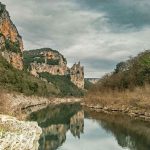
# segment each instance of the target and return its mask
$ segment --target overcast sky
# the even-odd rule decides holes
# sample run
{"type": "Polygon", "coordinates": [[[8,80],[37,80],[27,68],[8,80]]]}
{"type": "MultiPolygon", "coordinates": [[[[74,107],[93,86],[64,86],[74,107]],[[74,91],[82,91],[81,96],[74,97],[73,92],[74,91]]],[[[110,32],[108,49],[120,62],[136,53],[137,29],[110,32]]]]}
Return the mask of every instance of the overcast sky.
{"type": "Polygon", "coordinates": [[[23,39],[24,43],[24,48],[28,50],[36,48],[49,47],[58,50],[67,58],[69,66],[80,60],[85,67],[85,73],[86,77],[100,77],[104,74],[113,70],[116,64],[121,61],[128,59],[129,56],[133,56],[146,49],[150,49],[150,0],[0,0],[6,5],[12,19],[23,39]]]}

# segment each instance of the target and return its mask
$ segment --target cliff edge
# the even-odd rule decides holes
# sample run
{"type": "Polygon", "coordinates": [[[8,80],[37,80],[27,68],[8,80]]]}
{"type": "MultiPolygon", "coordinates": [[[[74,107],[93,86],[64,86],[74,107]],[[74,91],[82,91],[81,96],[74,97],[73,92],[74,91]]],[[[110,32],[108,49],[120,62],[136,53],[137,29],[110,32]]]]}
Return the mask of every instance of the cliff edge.
{"type": "Polygon", "coordinates": [[[1,3],[0,4],[0,52],[4,58],[16,68],[20,70],[24,69],[23,68],[23,62],[22,58],[23,46],[22,37],[20,36],[16,27],[11,20],[8,11],[6,10],[6,6],[1,3]]]}

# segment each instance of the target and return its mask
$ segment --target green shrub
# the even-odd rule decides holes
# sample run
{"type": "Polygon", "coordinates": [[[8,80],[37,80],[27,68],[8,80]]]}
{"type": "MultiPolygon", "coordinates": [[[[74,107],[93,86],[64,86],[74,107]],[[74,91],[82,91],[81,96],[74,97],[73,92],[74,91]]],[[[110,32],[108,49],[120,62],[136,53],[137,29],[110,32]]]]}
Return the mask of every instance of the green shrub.
{"type": "Polygon", "coordinates": [[[84,94],[82,90],[81,90],[70,81],[70,77],[68,76],[52,75],[46,72],[42,72],[44,73],[39,73],[39,76],[43,78],[47,79],[47,81],[52,83],[54,85],[61,91],[60,95],[63,96],[83,96],[83,94],[84,94]]]}
{"type": "Polygon", "coordinates": [[[131,58],[125,62],[118,63],[116,66],[116,68],[113,73],[106,75],[102,78],[101,79],[98,84],[99,84],[100,91],[101,90],[108,90],[110,89],[115,90],[115,89],[119,90],[132,89],[137,86],[142,86],[147,83],[150,84],[150,51],[148,50],[144,52],[139,54],[137,57],[131,58]]]}
{"type": "Polygon", "coordinates": [[[6,50],[16,53],[21,53],[19,42],[13,42],[8,39],[6,39],[5,42],[5,46],[6,50]]]}
{"type": "Polygon", "coordinates": [[[86,79],[83,81],[85,81],[84,88],[87,90],[89,90],[93,85],[94,84],[90,82],[86,79]]]}
{"type": "Polygon", "coordinates": [[[32,76],[28,73],[24,71],[20,71],[14,68],[1,56],[0,57],[0,88],[5,89],[10,91],[14,91],[23,93],[26,95],[30,95],[47,96],[58,95],[59,93],[59,92],[55,87],[54,85],[51,85],[39,79],[32,76]]]}
{"type": "Polygon", "coordinates": [[[59,60],[49,59],[47,61],[48,66],[49,65],[59,65],[59,60]]]}

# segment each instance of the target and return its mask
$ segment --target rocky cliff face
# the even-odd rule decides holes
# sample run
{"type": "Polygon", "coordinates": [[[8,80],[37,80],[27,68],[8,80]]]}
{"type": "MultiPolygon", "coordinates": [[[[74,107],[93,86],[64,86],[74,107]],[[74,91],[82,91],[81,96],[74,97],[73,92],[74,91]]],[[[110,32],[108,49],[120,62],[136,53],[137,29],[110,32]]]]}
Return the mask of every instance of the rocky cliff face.
{"type": "Polygon", "coordinates": [[[80,64],[80,61],[78,64],[74,64],[72,68],[70,70],[70,75],[71,81],[81,89],[84,89],[84,66],[83,68],[80,64]]]}
{"type": "Polygon", "coordinates": [[[37,77],[38,77],[38,73],[47,72],[53,75],[59,75],[63,76],[66,75],[70,76],[70,79],[78,88],[83,89],[84,89],[84,69],[81,65],[80,67],[80,63],[76,64],[74,64],[72,68],[68,68],[67,66],[67,62],[63,55],[56,51],[49,48],[42,48],[42,49],[26,51],[24,51],[24,62],[26,66],[26,67],[30,72],[33,75],[37,77]]]}
{"type": "Polygon", "coordinates": [[[66,75],[67,73],[68,68],[67,67],[67,62],[65,58],[57,51],[53,50],[49,48],[44,48],[42,49],[26,51],[24,53],[24,58],[25,64],[29,65],[27,67],[32,75],[37,76],[38,76],[38,73],[47,72],[54,75],[66,75]]]}
{"type": "Polygon", "coordinates": [[[22,54],[23,48],[23,44],[22,39],[17,30],[17,29],[11,20],[8,11],[6,9],[5,4],[4,6],[1,2],[0,4],[0,51],[3,57],[16,68],[22,70],[23,68],[22,54]]]}

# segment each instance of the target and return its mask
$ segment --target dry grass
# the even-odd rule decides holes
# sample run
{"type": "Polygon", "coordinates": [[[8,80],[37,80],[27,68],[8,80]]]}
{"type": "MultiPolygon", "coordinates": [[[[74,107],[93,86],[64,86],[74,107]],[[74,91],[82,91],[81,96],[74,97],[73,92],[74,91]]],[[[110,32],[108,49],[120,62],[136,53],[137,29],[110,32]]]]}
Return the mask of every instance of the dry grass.
{"type": "Polygon", "coordinates": [[[6,96],[4,91],[1,91],[0,96],[0,114],[11,114],[12,113],[10,107],[10,102],[8,98],[6,96]]]}
{"type": "Polygon", "coordinates": [[[0,114],[8,115],[16,117],[20,120],[24,120],[26,116],[26,115],[22,113],[21,108],[18,106],[17,108],[13,108],[12,104],[10,100],[7,96],[7,92],[2,90],[1,89],[0,98],[0,114]]]}
{"type": "Polygon", "coordinates": [[[146,85],[143,87],[138,87],[133,90],[132,91],[128,90],[122,92],[109,90],[110,91],[104,91],[102,92],[97,89],[96,88],[89,92],[85,99],[85,102],[89,103],[87,104],[100,105],[104,107],[107,106],[114,106],[119,107],[123,105],[131,106],[136,107],[147,109],[150,109],[150,85],[146,85]]]}

